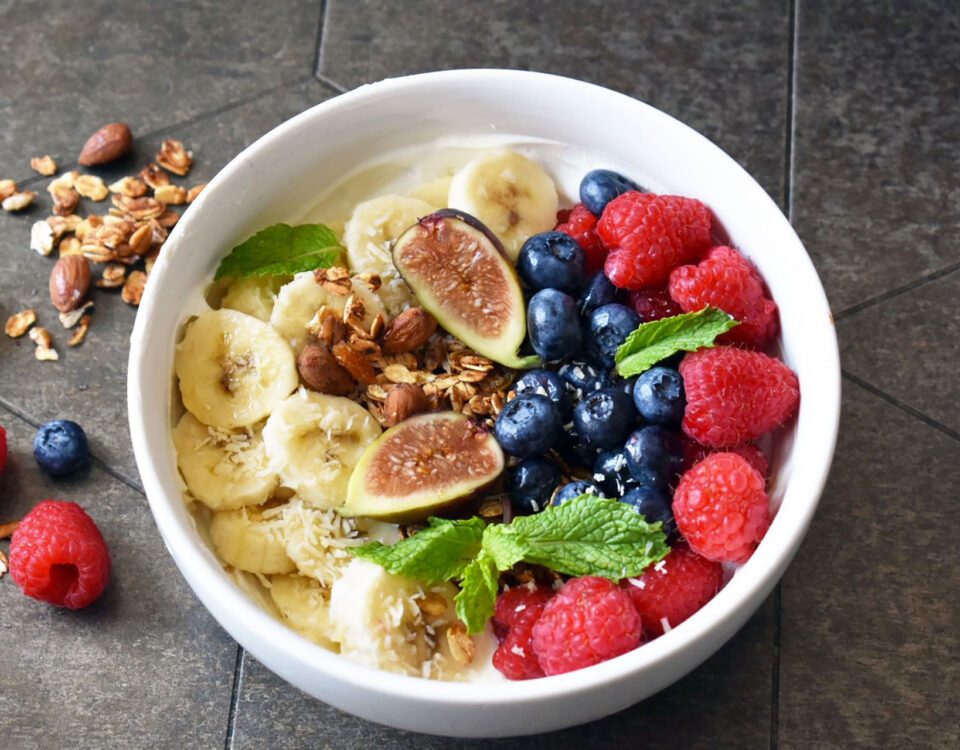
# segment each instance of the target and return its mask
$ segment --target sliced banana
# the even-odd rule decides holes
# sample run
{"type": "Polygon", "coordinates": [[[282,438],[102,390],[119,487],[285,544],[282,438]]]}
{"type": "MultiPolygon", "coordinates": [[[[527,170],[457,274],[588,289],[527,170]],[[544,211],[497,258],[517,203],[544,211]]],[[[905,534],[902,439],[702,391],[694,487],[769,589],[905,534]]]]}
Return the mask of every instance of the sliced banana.
{"type": "Polygon", "coordinates": [[[230,286],[221,303],[221,307],[232,309],[245,313],[265,322],[269,322],[276,299],[277,294],[282,286],[291,280],[292,276],[266,276],[236,279],[230,286]]]}
{"type": "Polygon", "coordinates": [[[391,249],[397,237],[421,218],[434,212],[435,206],[417,198],[388,194],[358,204],[344,229],[343,242],[346,248],[349,265],[354,272],[367,272],[379,274],[382,281],[380,295],[390,316],[394,317],[406,307],[417,304],[415,295],[399,275],[392,262],[391,249]]]}
{"type": "Polygon", "coordinates": [[[177,347],[175,355],[175,369],[184,406],[202,423],[225,428],[248,426],[264,418],[297,387],[299,381],[294,354],[290,347],[271,326],[249,315],[229,309],[204,312],[190,324],[183,340],[177,347]]]}
{"type": "Polygon", "coordinates": [[[452,179],[452,175],[441,177],[425,182],[413,189],[410,193],[410,197],[418,199],[426,202],[437,208],[446,208],[448,199],[449,190],[452,179]]]}
{"type": "Polygon", "coordinates": [[[463,167],[452,179],[448,196],[448,205],[452,208],[460,209],[476,217],[498,236],[511,260],[516,260],[523,242],[532,235],[554,229],[558,204],[558,195],[552,179],[539,165],[516,152],[498,150],[478,156],[463,167]]]}
{"type": "Polygon", "coordinates": [[[339,651],[338,644],[330,638],[331,632],[329,609],[329,589],[320,584],[317,580],[299,575],[276,575],[271,578],[270,594],[285,623],[292,629],[317,644],[334,651],[339,651]]]}
{"type": "Polygon", "coordinates": [[[209,527],[210,536],[219,557],[226,563],[244,571],[266,575],[293,573],[297,565],[287,556],[281,508],[264,509],[260,507],[250,507],[236,510],[215,511],[212,515],[209,527]]]}
{"type": "Polygon", "coordinates": [[[185,412],[172,432],[177,455],[178,466],[191,495],[213,510],[229,510],[251,505],[260,505],[266,501],[278,484],[278,476],[269,467],[260,427],[225,430],[212,427],[199,422],[190,412],[185,412]]]}
{"type": "Polygon", "coordinates": [[[350,548],[364,542],[353,518],[342,516],[334,510],[326,510],[315,507],[296,497],[283,507],[284,533],[287,554],[296,564],[300,574],[317,580],[326,586],[332,586],[353,557],[350,548]]]}
{"type": "Polygon", "coordinates": [[[378,313],[383,314],[384,310],[383,305],[377,294],[369,289],[364,282],[357,279],[351,279],[351,291],[349,295],[342,295],[331,292],[316,281],[313,272],[304,272],[297,275],[280,289],[270,317],[270,323],[298,354],[310,339],[306,326],[320,307],[326,306],[342,313],[350,296],[359,300],[364,305],[364,316],[361,324],[369,330],[378,313]]]}
{"type": "Polygon", "coordinates": [[[284,485],[293,488],[301,499],[319,508],[328,509],[342,504],[345,500],[350,475],[365,448],[381,434],[380,426],[367,410],[349,399],[301,389],[278,406],[269,417],[263,430],[263,437],[270,463],[278,472],[284,485]]]}

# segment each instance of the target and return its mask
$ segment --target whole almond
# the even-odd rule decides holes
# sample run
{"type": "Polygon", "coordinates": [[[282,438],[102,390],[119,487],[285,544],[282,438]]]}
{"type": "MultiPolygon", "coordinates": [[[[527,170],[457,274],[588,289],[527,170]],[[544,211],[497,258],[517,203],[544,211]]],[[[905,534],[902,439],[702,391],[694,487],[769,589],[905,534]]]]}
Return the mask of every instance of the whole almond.
{"type": "Polygon", "coordinates": [[[97,130],[85,143],[78,159],[79,165],[88,166],[108,163],[126,154],[131,148],[133,139],[132,134],[128,126],[123,123],[110,123],[97,130]]]}
{"type": "Polygon", "coordinates": [[[382,343],[382,351],[387,354],[398,354],[412,351],[422,347],[433,334],[437,327],[437,321],[429,312],[420,307],[412,307],[399,314],[390,324],[385,331],[382,343]]]}
{"type": "Polygon", "coordinates": [[[392,388],[387,395],[383,409],[384,418],[388,427],[392,427],[413,415],[426,411],[430,408],[430,403],[422,388],[418,385],[406,383],[401,383],[392,388]]]}
{"type": "Polygon", "coordinates": [[[308,343],[301,352],[297,361],[298,372],[307,386],[316,391],[333,395],[344,396],[352,392],[356,385],[354,380],[351,376],[337,361],[326,346],[319,343],[308,343]]]}
{"type": "Polygon", "coordinates": [[[86,294],[91,281],[91,269],[88,261],[83,255],[68,255],[59,258],[52,270],[49,282],[49,288],[51,299],[55,307],[61,312],[69,312],[78,306],[86,294]]]}

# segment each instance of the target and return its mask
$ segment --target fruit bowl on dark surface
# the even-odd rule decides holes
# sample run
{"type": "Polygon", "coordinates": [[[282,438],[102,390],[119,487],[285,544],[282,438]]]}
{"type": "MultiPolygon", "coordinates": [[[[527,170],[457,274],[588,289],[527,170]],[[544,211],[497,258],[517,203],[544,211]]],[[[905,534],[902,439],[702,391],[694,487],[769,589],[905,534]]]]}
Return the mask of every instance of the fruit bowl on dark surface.
{"type": "MultiPolygon", "coordinates": [[[[174,230],[151,276],[133,334],[129,367],[128,396],[131,430],[138,466],[157,525],[172,555],[194,592],[224,628],[268,668],[313,696],[365,718],[409,730],[459,736],[499,736],[542,732],[588,721],[615,712],[667,686],[707,658],[746,621],[781,577],[806,532],[830,467],[839,416],[839,361],[832,319],[820,282],[804,249],[782,213],[752,178],[721,150],[683,124],[636,100],[586,83],[546,75],[514,71],[476,70],[426,74],[369,85],[317,106],[273,130],[235,158],[207,187],[174,230]],[[553,175],[570,199],[588,161],[591,167],[611,168],[657,192],[694,197],[706,203],[739,249],[757,266],[779,308],[782,332],[779,343],[782,358],[798,375],[802,397],[799,414],[774,447],[769,490],[776,514],[764,541],[715,598],[682,625],[638,649],[578,672],[526,682],[442,683],[390,674],[353,663],[300,637],[271,616],[225,573],[183,502],[170,435],[173,351],[183,317],[198,305],[220,259],[238,241],[267,225],[296,216],[303,199],[356,169],[405,148],[452,136],[481,136],[492,129],[526,143],[541,144],[557,156],[553,175]],[[573,99],[581,104],[573,113],[565,103],[573,99]]],[[[603,306],[603,289],[579,304],[603,306]]]]}

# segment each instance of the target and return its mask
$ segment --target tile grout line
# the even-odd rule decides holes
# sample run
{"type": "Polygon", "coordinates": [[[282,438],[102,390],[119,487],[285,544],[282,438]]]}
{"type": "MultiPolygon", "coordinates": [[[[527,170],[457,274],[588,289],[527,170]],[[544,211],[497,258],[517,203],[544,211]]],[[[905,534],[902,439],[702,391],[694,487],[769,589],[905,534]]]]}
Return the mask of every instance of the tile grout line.
{"type": "Polygon", "coordinates": [[[939,279],[960,269],[960,262],[955,262],[935,271],[929,273],[900,286],[877,295],[847,308],[834,315],[835,322],[851,316],[873,306],[889,300],[939,279]]]}
{"type": "Polygon", "coordinates": [[[313,75],[318,78],[321,74],[321,68],[322,52],[324,37],[324,33],[326,26],[326,17],[328,6],[326,0],[321,0],[320,4],[317,35],[315,46],[315,52],[313,64],[313,75]]]}
{"type": "Polygon", "coordinates": [[[233,746],[236,725],[237,707],[238,707],[241,678],[245,659],[245,650],[238,642],[230,704],[227,722],[227,727],[225,737],[224,750],[232,750],[233,746]]]}

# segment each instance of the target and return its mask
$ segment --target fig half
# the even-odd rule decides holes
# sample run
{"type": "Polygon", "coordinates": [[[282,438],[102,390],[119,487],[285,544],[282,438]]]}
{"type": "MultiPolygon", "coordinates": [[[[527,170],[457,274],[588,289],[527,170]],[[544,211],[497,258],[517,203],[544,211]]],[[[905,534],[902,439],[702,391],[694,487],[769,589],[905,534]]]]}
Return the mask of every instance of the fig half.
{"type": "Polygon", "coordinates": [[[442,509],[469,500],[498,477],[506,464],[504,455],[495,438],[484,426],[457,412],[445,411],[413,416],[386,431],[365,449],[352,473],[348,486],[346,503],[338,510],[342,515],[367,517],[397,523],[412,523],[422,521],[442,509]]]}
{"type": "Polygon", "coordinates": [[[393,263],[414,292],[421,305],[431,313],[445,329],[478,353],[509,367],[528,367],[540,362],[538,357],[520,358],[517,353],[526,331],[526,315],[524,301],[518,278],[498,239],[482,222],[466,213],[451,209],[443,209],[425,217],[398,237],[393,249],[393,263]]]}

